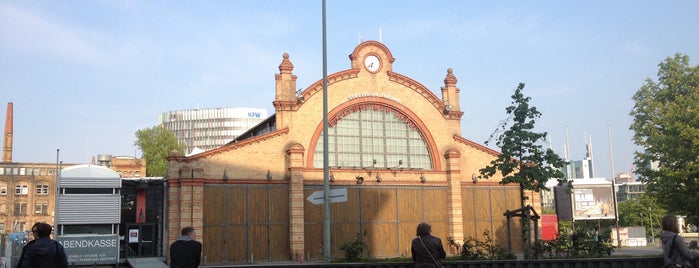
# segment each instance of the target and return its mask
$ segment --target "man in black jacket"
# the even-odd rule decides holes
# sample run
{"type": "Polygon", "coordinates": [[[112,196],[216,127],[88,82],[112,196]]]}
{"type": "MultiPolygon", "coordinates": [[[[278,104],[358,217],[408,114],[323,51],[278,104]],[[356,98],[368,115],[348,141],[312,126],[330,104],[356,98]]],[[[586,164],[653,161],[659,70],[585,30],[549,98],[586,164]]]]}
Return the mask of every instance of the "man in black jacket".
{"type": "Polygon", "coordinates": [[[190,227],[184,227],[181,231],[181,236],[174,242],[170,245],[170,267],[177,268],[189,268],[193,267],[195,268],[199,266],[201,258],[202,244],[199,242],[194,240],[195,236],[194,228],[190,227]]]}
{"type": "Polygon", "coordinates": [[[416,268],[423,268],[442,267],[440,261],[446,257],[446,253],[443,246],[440,238],[431,235],[431,226],[428,224],[423,222],[418,225],[416,232],[417,237],[412,240],[411,247],[412,258],[416,268]]]}
{"type": "Polygon", "coordinates": [[[21,256],[16,267],[24,268],[25,267],[50,267],[67,268],[68,266],[67,258],[63,246],[58,242],[49,238],[53,228],[48,224],[44,222],[37,222],[32,228],[34,239],[24,246],[21,256]]]}

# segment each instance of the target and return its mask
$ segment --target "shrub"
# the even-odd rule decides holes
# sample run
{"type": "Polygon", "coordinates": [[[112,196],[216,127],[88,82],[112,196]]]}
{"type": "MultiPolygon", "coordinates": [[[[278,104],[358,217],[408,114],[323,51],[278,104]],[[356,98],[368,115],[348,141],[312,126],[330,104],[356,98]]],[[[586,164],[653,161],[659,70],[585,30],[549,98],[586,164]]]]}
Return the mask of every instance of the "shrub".
{"type": "Polygon", "coordinates": [[[533,245],[534,252],[536,257],[549,258],[567,258],[572,257],[581,258],[592,258],[610,256],[615,247],[612,245],[599,241],[595,241],[591,239],[587,239],[581,238],[575,245],[566,235],[561,235],[557,239],[549,241],[539,241],[533,245]]]}
{"type": "Polygon", "coordinates": [[[448,237],[447,240],[449,245],[455,248],[461,259],[466,260],[495,260],[516,259],[515,255],[507,249],[495,246],[488,230],[484,230],[483,234],[485,237],[485,242],[469,236],[463,242],[463,244],[460,244],[453,239],[453,237],[448,237]]]}
{"type": "MultiPolygon", "coordinates": [[[[345,259],[349,261],[354,261],[359,260],[362,254],[368,247],[363,241],[363,236],[359,232],[355,241],[347,242],[341,245],[340,250],[344,252],[345,259]]],[[[363,235],[366,236],[366,230],[363,235]]]]}

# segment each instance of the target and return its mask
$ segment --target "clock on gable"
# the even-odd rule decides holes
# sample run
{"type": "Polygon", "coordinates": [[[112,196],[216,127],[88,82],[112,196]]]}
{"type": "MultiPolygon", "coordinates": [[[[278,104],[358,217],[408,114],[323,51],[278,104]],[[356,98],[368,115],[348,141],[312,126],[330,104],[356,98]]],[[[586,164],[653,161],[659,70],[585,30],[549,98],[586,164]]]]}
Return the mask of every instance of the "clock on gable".
{"type": "Polygon", "coordinates": [[[364,65],[366,69],[370,72],[374,73],[378,71],[379,70],[381,66],[381,62],[379,58],[375,55],[369,55],[364,58],[364,65]]]}

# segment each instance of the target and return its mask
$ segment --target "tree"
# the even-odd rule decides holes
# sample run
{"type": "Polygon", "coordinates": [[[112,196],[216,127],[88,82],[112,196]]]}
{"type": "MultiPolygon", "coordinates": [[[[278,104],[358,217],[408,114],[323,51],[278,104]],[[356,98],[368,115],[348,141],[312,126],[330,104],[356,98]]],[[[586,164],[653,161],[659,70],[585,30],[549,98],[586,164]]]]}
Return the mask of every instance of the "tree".
{"type": "Polygon", "coordinates": [[[482,177],[487,178],[493,177],[499,172],[503,177],[499,184],[506,184],[517,183],[520,188],[521,206],[524,207],[525,196],[523,191],[528,190],[537,192],[550,190],[545,185],[548,180],[554,178],[560,183],[567,182],[560,168],[566,164],[551,148],[544,150],[542,144],[546,140],[547,132],[533,132],[535,122],[542,114],[533,106],[529,106],[530,97],[525,97],[522,92],[526,84],[520,83],[512,97],[512,105],[506,108],[506,113],[510,116],[490,137],[502,132],[497,138],[497,146],[501,148],[501,154],[487,166],[479,170],[482,177]],[[510,128],[505,130],[511,119],[512,123],[510,128]]]}
{"type": "Polygon", "coordinates": [[[167,171],[167,158],[170,152],[174,150],[180,153],[184,153],[184,145],[179,143],[174,133],[166,129],[161,125],[151,128],[147,128],[139,130],[135,133],[137,139],[134,144],[142,151],[143,155],[147,162],[147,176],[165,176],[167,171]]]}
{"type": "MultiPolygon", "coordinates": [[[[521,208],[525,208],[525,190],[537,192],[550,190],[546,187],[546,182],[553,177],[561,184],[567,182],[560,169],[566,163],[551,149],[543,149],[542,143],[547,136],[546,132],[533,132],[535,122],[542,114],[534,107],[529,105],[530,97],[523,96],[524,83],[520,83],[512,96],[512,105],[506,108],[506,113],[511,116],[501,124],[491,136],[491,138],[499,132],[496,145],[501,148],[501,154],[487,166],[479,170],[482,177],[489,178],[499,173],[504,177],[499,184],[510,184],[514,183],[519,185],[520,193],[521,208]],[[511,120],[510,129],[505,129],[511,120]]],[[[530,247],[529,238],[531,238],[529,221],[521,217],[522,237],[525,247],[525,257],[528,258],[530,254],[530,247]]]]}
{"type": "Polygon", "coordinates": [[[619,223],[622,226],[645,226],[647,235],[648,236],[652,235],[659,236],[661,227],[661,219],[667,212],[667,210],[663,209],[658,203],[656,199],[649,195],[645,194],[635,201],[635,199],[623,201],[618,203],[619,223]],[[653,230],[651,232],[651,225],[653,230]]]}
{"type": "Polygon", "coordinates": [[[657,199],[660,205],[675,214],[688,215],[688,220],[695,223],[699,222],[699,195],[695,194],[699,191],[699,66],[690,66],[689,57],[678,53],[673,57],[669,57],[659,64],[658,81],[656,82],[648,78],[632,98],[635,104],[630,113],[633,119],[630,129],[634,131],[633,142],[644,149],[635,153],[634,163],[639,180],[647,184],[647,193],[657,199]]]}

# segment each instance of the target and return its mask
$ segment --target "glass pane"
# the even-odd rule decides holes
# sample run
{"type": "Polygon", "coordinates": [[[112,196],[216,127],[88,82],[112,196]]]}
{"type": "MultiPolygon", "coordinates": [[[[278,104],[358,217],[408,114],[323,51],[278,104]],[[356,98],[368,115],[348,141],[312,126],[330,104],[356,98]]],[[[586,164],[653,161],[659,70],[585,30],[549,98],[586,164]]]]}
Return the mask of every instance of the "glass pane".
{"type": "MultiPolygon", "coordinates": [[[[328,151],[331,167],[350,168],[407,168],[432,169],[431,161],[424,138],[417,130],[409,127],[410,119],[388,107],[383,107],[379,105],[362,106],[362,109],[350,108],[351,113],[339,112],[344,115],[336,124],[328,129],[329,135],[329,146],[328,151]]],[[[317,168],[322,168],[322,136],[318,140],[314,153],[313,165],[317,168]]]]}

